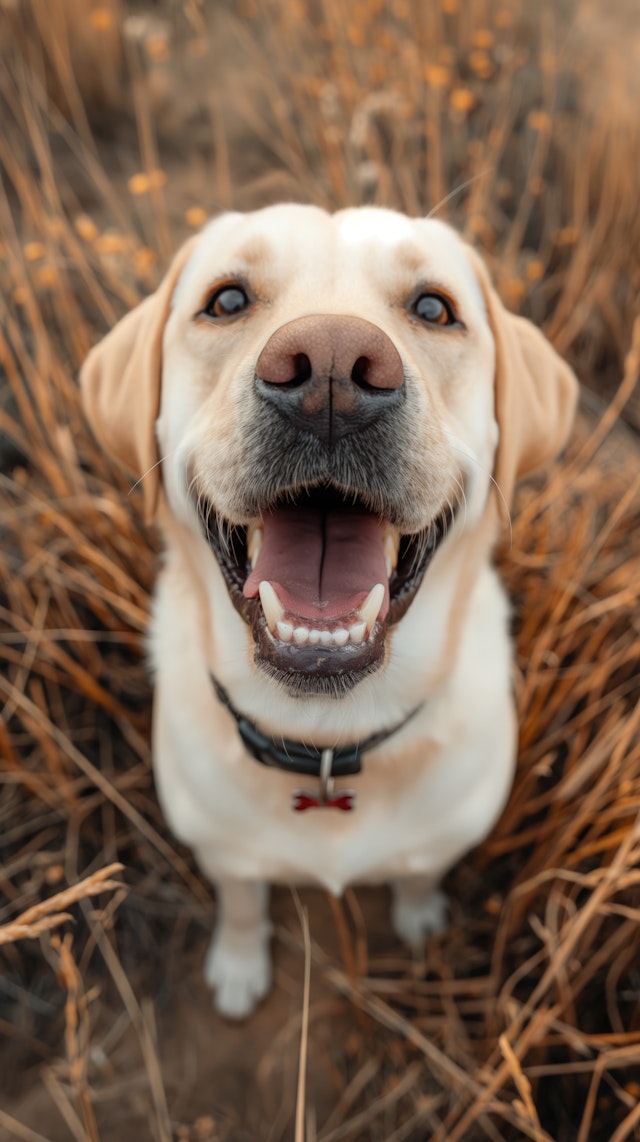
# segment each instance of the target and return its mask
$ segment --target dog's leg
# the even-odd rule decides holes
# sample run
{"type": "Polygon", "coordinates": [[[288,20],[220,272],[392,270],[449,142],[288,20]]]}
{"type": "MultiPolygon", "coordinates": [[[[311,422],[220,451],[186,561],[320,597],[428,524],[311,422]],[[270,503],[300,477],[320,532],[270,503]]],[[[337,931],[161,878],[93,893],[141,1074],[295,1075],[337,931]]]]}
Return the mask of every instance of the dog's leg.
{"type": "Polygon", "coordinates": [[[440,933],[447,928],[447,904],[446,897],[437,887],[441,876],[420,875],[402,878],[392,882],[392,922],[395,933],[412,949],[420,950],[426,937],[440,933]]]}
{"type": "Polygon", "coordinates": [[[220,1014],[231,1019],[241,1019],[250,1015],[261,998],[265,996],[271,986],[271,961],[269,945],[271,925],[267,915],[268,887],[263,881],[216,880],[218,910],[216,928],[205,960],[205,979],[215,991],[215,1005],[220,1014]]]}

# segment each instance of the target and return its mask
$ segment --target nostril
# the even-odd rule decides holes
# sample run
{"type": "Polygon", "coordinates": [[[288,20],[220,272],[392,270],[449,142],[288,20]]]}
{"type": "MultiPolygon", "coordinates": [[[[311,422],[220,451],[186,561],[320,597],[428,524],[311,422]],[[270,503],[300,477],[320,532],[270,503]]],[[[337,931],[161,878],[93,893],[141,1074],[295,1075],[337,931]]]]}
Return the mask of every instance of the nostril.
{"type": "Polygon", "coordinates": [[[370,359],[365,356],[360,356],[354,363],[351,373],[351,380],[360,388],[366,391],[373,391],[375,387],[368,380],[371,363],[370,359]]]}
{"type": "Polygon", "coordinates": [[[309,356],[305,353],[297,353],[294,358],[295,375],[291,383],[298,385],[304,383],[310,379],[312,375],[312,365],[309,356]]]}
{"type": "Polygon", "coordinates": [[[312,375],[312,366],[309,356],[303,352],[280,359],[276,363],[276,367],[266,367],[262,378],[267,384],[276,386],[282,390],[295,390],[309,380],[312,375]]]}

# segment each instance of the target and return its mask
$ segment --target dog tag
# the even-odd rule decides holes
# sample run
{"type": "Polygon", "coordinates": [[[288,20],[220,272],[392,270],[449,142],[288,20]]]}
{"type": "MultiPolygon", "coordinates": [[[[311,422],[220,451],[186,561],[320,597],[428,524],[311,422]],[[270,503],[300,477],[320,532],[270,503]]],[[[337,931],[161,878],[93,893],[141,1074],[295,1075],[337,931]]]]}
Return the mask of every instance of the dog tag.
{"type": "Polygon", "coordinates": [[[334,808],[344,812],[351,812],[355,806],[355,792],[348,790],[336,795],[330,795],[325,798],[319,797],[306,790],[300,790],[293,793],[292,807],[295,812],[303,812],[312,808],[334,808]]]}

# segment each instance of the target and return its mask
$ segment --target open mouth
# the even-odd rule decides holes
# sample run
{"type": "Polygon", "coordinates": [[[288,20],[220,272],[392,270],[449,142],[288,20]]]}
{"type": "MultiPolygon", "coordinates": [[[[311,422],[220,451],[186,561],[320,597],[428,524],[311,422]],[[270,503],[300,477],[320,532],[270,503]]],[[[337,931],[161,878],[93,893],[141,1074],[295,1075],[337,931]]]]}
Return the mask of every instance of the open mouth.
{"type": "Polygon", "coordinates": [[[205,535],[219,563],[232,603],[253,631],[256,663],[297,693],[342,694],[381,665],[384,659],[386,631],[406,613],[421,583],[430,560],[452,522],[452,512],[444,511],[420,533],[403,536],[392,524],[371,513],[356,495],[347,496],[335,487],[326,486],[285,493],[245,527],[233,526],[200,498],[199,511],[205,535]]]}

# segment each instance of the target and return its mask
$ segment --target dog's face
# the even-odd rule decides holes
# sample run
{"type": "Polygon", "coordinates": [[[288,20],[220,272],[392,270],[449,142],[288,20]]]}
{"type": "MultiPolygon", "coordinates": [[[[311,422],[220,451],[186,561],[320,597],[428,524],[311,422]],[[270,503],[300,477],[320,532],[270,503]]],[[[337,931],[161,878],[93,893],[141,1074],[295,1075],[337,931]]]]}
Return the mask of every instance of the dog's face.
{"type": "Polygon", "coordinates": [[[116,446],[121,429],[104,428],[106,399],[115,382],[96,359],[90,359],[82,380],[90,391],[102,382],[101,413],[89,395],[89,412],[117,455],[143,472],[156,459],[149,435],[149,410],[160,411],[156,433],[170,511],[179,521],[201,532],[219,566],[229,599],[252,631],[254,660],[295,692],[342,693],[383,663],[387,631],[408,613],[438,547],[452,543],[460,529],[477,526],[486,505],[494,472],[508,498],[514,478],[555,450],[570,421],[574,396],[559,361],[534,330],[544,349],[542,375],[534,375],[535,398],[551,396],[553,407],[542,411],[543,429],[531,425],[531,375],[504,382],[496,398],[496,354],[520,353],[522,373],[531,374],[530,329],[522,337],[491,291],[477,256],[444,224],[366,208],[329,215],[317,208],[287,205],[246,215],[228,214],[211,223],[192,244],[173,275],[161,306],[133,326],[120,345],[120,386],[138,354],[137,384],[157,387],[139,414],[129,400],[128,417],[144,419],[125,448],[116,446]],[[496,463],[501,409],[517,408],[513,448],[503,447],[501,472],[496,463]],[[148,365],[150,338],[157,362],[148,365]],[[521,384],[519,399],[510,391],[521,384]]]}
{"type": "Polygon", "coordinates": [[[386,628],[398,621],[410,605],[436,549],[453,525],[458,511],[475,518],[485,504],[497,437],[493,399],[494,347],[482,294],[460,242],[438,222],[417,222],[377,211],[349,211],[333,216],[312,208],[280,207],[246,218],[232,215],[213,223],[204,233],[178,285],[165,334],[163,392],[158,434],[172,509],[184,519],[193,504],[224,576],[231,601],[252,629],[258,661],[299,689],[353,684],[383,660],[386,628]]]}

